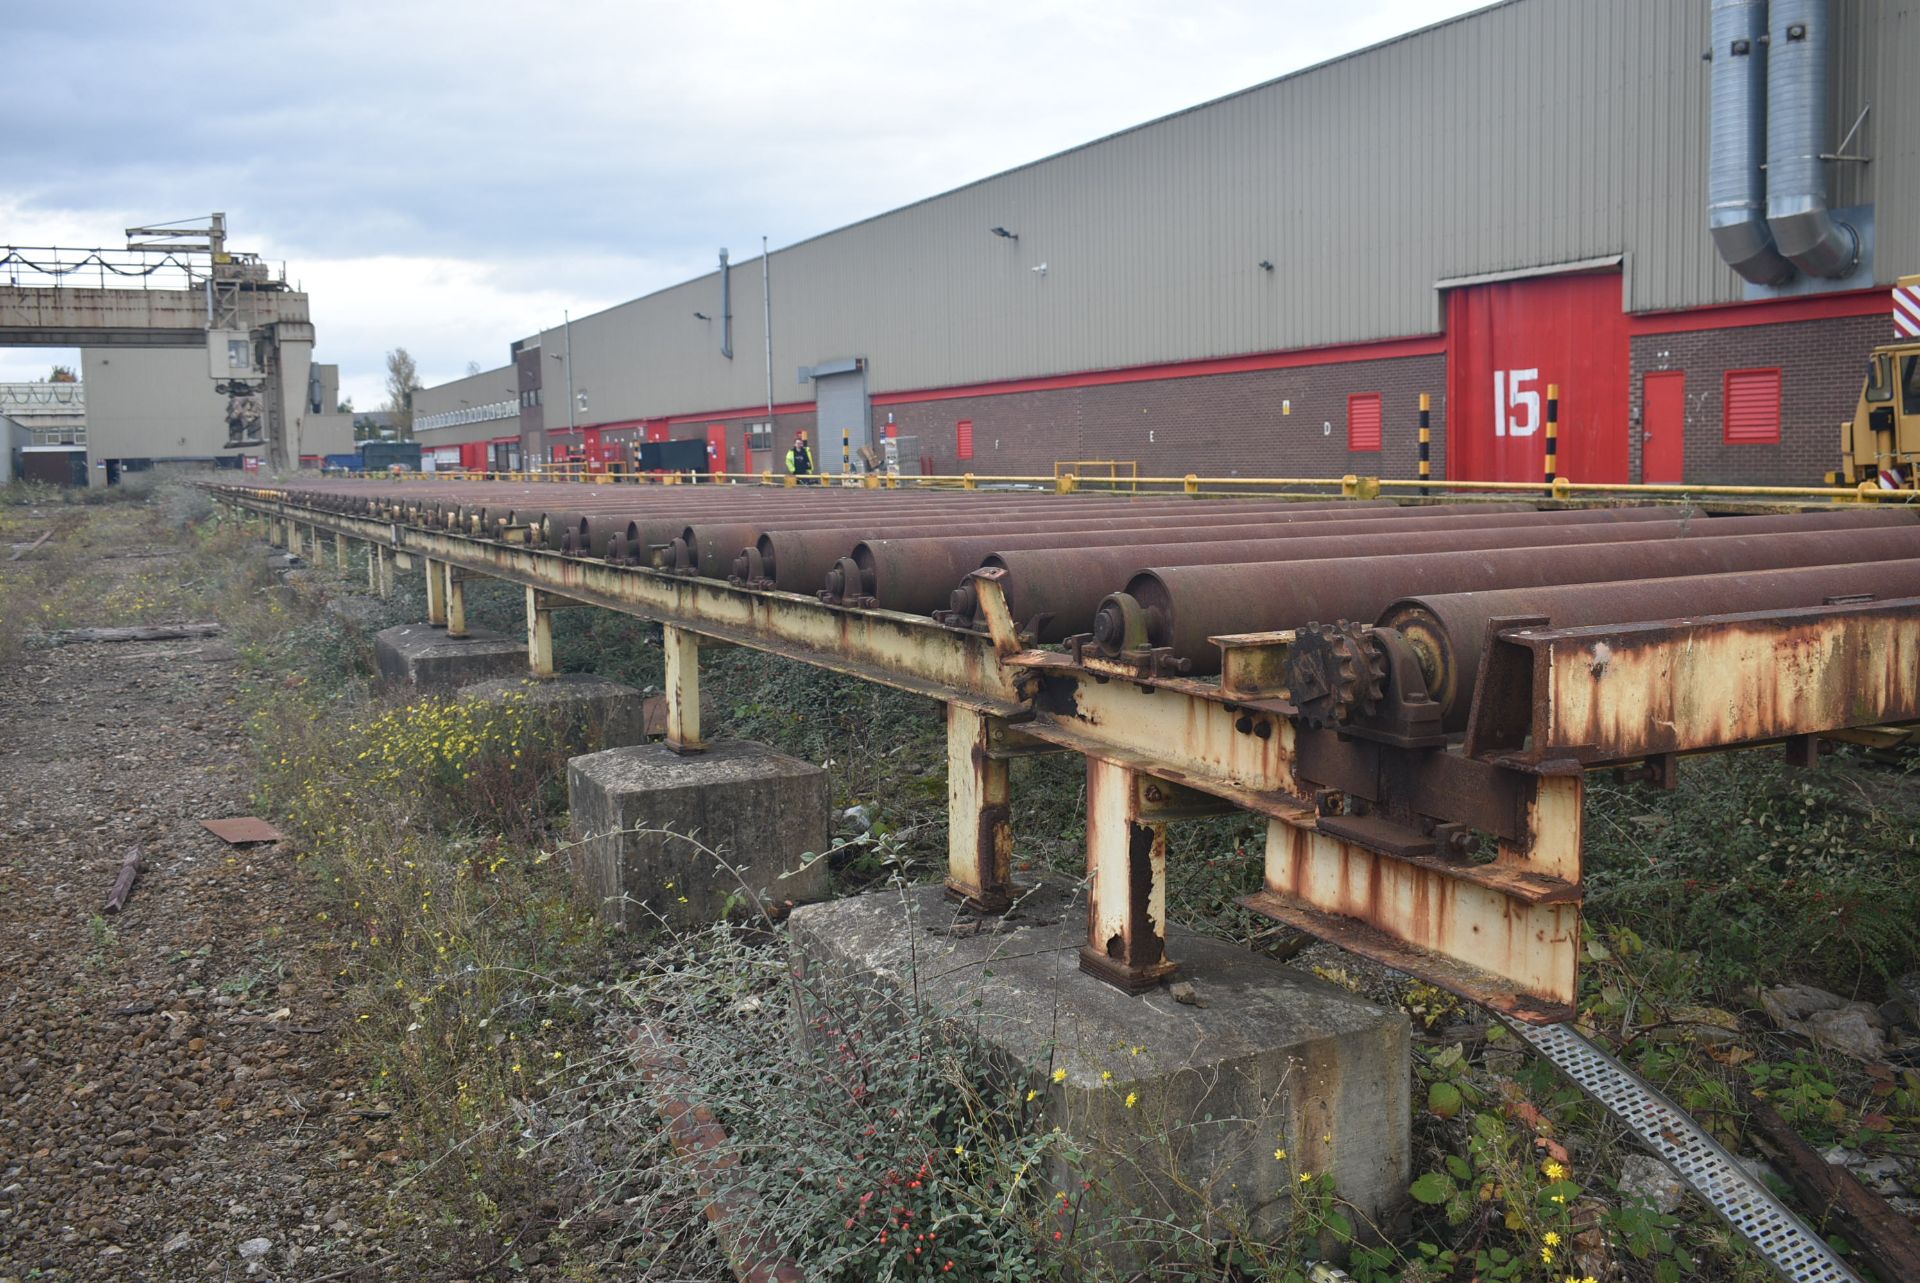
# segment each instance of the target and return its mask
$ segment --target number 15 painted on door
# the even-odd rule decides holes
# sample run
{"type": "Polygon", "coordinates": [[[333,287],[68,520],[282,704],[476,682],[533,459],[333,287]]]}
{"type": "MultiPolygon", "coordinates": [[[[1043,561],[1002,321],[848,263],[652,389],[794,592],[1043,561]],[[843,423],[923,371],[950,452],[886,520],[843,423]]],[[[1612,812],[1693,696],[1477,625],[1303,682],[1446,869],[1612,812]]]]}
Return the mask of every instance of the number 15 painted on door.
{"type": "Polygon", "coordinates": [[[1541,426],[1540,392],[1525,385],[1538,382],[1540,371],[1536,368],[1494,370],[1494,409],[1496,437],[1521,437],[1533,435],[1541,426]],[[1524,411],[1524,418],[1520,415],[1517,411],[1524,411]]]}

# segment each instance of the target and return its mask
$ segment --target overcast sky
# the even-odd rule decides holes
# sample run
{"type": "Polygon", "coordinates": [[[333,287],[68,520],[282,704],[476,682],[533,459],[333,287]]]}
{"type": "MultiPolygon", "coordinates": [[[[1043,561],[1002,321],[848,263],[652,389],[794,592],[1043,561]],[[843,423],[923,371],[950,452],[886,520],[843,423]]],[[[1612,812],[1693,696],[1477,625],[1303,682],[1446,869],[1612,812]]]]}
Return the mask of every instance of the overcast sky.
{"type": "MultiPolygon", "coordinates": [[[[402,0],[203,5],[0,0],[7,55],[0,90],[0,245],[122,246],[125,226],[226,211],[232,247],[278,259],[311,294],[320,359],[341,365],[343,390],[364,410],[382,401],[384,351],[407,346],[428,384],[504,363],[511,339],[710,270],[720,245],[746,259],[767,235],[775,248],[1480,6],[1481,0],[1040,0],[995,4],[739,0],[728,6],[600,0],[534,5],[486,0],[402,0]]],[[[0,348],[0,380],[42,377],[59,352],[0,348]]]]}

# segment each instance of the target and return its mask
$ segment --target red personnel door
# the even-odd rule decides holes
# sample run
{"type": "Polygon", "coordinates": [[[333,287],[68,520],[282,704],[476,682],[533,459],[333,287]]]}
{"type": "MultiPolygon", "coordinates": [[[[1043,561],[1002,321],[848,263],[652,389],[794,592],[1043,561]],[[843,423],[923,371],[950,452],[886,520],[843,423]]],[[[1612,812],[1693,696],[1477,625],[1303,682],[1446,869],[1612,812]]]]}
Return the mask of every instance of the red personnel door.
{"type": "Polygon", "coordinates": [[[1643,378],[1642,453],[1643,481],[1648,484],[1676,484],[1684,482],[1685,371],[1648,372],[1643,378]]]}
{"type": "Polygon", "coordinates": [[[1559,386],[1558,474],[1576,482],[1626,482],[1629,478],[1628,400],[1629,382],[1628,337],[1617,271],[1528,278],[1455,289],[1448,293],[1447,476],[1465,480],[1535,481],[1544,478],[1545,424],[1549,385],[1559,386]]]}
{"type": "Polygon", "coordinates": [[[708,427],[706,435],[708,450],[710,471],[717,475],[728,473],[728,449],[725,425],[713,424],[708,427]]]}

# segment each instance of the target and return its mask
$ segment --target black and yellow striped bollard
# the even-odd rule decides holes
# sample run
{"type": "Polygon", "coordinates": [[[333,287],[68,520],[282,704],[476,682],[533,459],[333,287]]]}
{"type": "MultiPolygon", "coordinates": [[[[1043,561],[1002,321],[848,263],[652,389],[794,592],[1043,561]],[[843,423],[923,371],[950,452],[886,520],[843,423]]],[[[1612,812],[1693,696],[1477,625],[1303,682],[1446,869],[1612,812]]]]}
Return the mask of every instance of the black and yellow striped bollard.
{"type": "Polygon", "coordinates": [[[1430,394],[1422,392],[1419,396],[1418,425],[1418,476],[1422,484],[1421,493],[1424,498],[1430,493],[1426,485],[1431,479],[1431,461],[1430,457],[1431,437],[1430,417],[1431,399],[1430,394]]]}
{"type": "Polygon", "coordinates": [[[1557,475],[1557,455],[1559,412],[1559,389],[1557,384],[1549,384],[1547,389],[1546,430],[1544,465],[1545,480],[1550,494],[1557,475]]]}

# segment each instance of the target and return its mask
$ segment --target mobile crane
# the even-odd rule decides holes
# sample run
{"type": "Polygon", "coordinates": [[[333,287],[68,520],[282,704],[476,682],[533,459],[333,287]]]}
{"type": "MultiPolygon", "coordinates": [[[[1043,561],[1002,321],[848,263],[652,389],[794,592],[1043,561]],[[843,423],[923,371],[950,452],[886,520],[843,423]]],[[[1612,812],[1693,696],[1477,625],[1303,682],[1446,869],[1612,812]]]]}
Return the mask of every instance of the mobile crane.
{"type": "MultiPolygon", "coordinates": [[[[1841,429],[1841,467],[1826,477],[1830,484],[1879,487],[1889,489],[1920,489],[1920,317],[1913,317],[1896,341],[1873,349],[1854,416],[1841,429]]],[[[1920,297],[1919,275],[1900,278],[1895,299],[1920,297]]]]}

